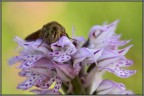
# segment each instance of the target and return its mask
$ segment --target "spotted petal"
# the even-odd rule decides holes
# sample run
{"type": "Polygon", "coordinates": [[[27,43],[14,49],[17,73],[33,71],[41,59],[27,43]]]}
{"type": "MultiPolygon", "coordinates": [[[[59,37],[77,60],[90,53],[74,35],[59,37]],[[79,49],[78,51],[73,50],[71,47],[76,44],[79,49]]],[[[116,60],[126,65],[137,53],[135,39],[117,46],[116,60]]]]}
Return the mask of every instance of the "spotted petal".
{"type": "Polygon", "coordinates": [[[136,71],[134,70],[126,70],[119,67],[122,67],[129,66],[133,64],[134,63],[130,60],[124,59],[119,59],[121,60],[117,60],[116,62],[110,64],[103,69],[109,70],[108,71],[113,73],[119,77],[124,78],[126,78],[136,73],[136,71]]]}
{"type": "Polygon", "coordinates": [[[108,71],[113,73],[119,77],[124,78],[128,78],[130,76],[135,74],[136,72],[136,70],[128,70],[122,69],[118,67],[117,67],[114,69],[113,69],[110,67],[106,68],[107,71],[108,69],[108,71]]]}
{"type": "Polygon", "coordinates": [[[20,89],[26,90],[32,87],[35,83],[38,78],[40,78],[40,75],[39,74],[35,74],[35,76],[32,76],[20,84],[19,84],[17,88],[20,89]]]}
{"type": "Polygon", "coordinates": [[[61,87],[62,82],[59,76],[56,76],[55,79],[56,83],[53,89],[51,90],[54,92],[58,92],[61,87]]]}
{"type": "Polygon", "coordinates": [[[113,81],[109,80],[103,80],[97,89],[97,93],[100,94],[123,94],[121,93],[126,94],[126,92],[130,93],[130,91],[126,91],[126,89],[125,85],[121,83],[117,83],[113,81]]]}
{"type": "Polygon", "coordinates": [[[37,56],[33,56],[31,60],[27,60],[23,62],[19,68],[26,69],[31,67],[35,65],[35,62],[42,58],[44,56],[38,55],[37,56]]]}
{"type": "Polygon", "coordinates": [[[97,67],[101,68],[100,69],[100,70],[104,68],[110,64],[113,63],[122,58],[124,58],[124,56],[120,55],[116,52],[111,50],[104,50],[102,55],[101,56],[98,60],[97,67]]]}
{"type": "MultiPolygon", "coordinates": [[[[73,44],[66,36],[62,36],[58,41],[52,44],[51,45],[52,50],[53,48],[53,52],[55,52],[59,54],[59,55],[56,56],[55,54],[55,57],[52,59],[57,62],[58,62],[62,63],[60,62],[65,62],[71,59],[71,57],[77,50],[73,44]]],[[[53,56],[53,53],[52,54],[53,56]]]]}

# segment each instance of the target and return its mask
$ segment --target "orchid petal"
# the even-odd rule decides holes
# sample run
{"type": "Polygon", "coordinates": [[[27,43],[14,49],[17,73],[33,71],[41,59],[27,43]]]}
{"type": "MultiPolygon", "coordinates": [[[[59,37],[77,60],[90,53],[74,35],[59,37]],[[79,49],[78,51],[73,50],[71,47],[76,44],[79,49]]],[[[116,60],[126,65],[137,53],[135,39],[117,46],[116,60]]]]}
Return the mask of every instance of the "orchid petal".
{"type": "Polygon", "coordinates": [[[28,70],[30,70],[34,72],[38,73],[44,76],[51,77],[55,75],[55,72],[49,69],[44,68],[40,67],[41,68],[37,67],[33,67],[28,70]]]}
{"type": "Polygon", "coordinates": [[[102,78],[101,77],[104,71],[103,72],[99,72],[97,68],[98,67],[94,67],[86,77],[84,86],[87,87],[92,84],[95,79],[97,79],[98,80],[96,85],[94,89],[93,87],[91,92],[96,88],[98,83],[100,82],[102,78]]]}
{"type": "Polygon", "coordinates": [[[55,66],[59,68],[65,75],[72,79],[74,78],[75,74],[73,71],[74,69],[71,65],[67,64],[56,64],[55,66]]]}
{"type": "MultiPolygon", "coordinates": [[[[92,80],[92,82],[90,90],[90,94],[91,94],[97,89],[99,85],[102,81],[102,78],[103,72],[100,72],[96,71],[94,75],[92,76],[93,77],[88,80],[93,79],[92,80]]],[[[88,82],[90,81],[86,81],[88,82]]]]}
{"type": "Polygon", "coordinates": [[[13,57],[8,60],[10,66],[11,65],[12,65],[23,60],[21,57],[22,56],[16,56],[14,57],[13,57]]]}
{"type": "Polygon", "coordinates": [[[43,43],[41,45],[42,40],[40,39],[36,40],[31,46],[32,48],[38,51],[42,52],[46,55],[48,56],[48,54],[50,51],[47,44],[43,43]],[[40,45],[40,46],[39,47],[39,45],[40,45]]]}
{"type": "Polygon", "coordinates": [[[113,66],[118,67],[122,67],[129,66],[133,64],[133,62],[134,61],[125,59],[122,59],[118,60],[118,61],[113,63],[113,66]]]}
{"type": "Polygon", "coordinates": [[[117,27],[117,26],[119,22],[119,20],[116,20],[110,24],[105,26],[106,28],[113,32],[114,32],[117,27]]]}
{"type": "Polygon", "coordinates": [[[97,92],[108,89],[113,87],[113,82],[110,80],[103,80],[97,89],[97,92]]]}
{"type": "Polygon", "coordinates": [[[136,70],[125,70],[118,67],[115,68],[115,69],[111,67],[106,67],[108,68],[104,68],[107,70],[108,70],[108,71],[113,73],[119,77],[124,78],[128,78],[130,76],[135,74],[136,72],[136,70]]]}
{"type": "Polygon", "coordinates": [[[85,48],[81,48],[81,50],[80,48],[76,54],[75,53],[74,60],[74,64],[76,64],[83,61],[88,64],[95,62],[101,55],[103,50],[101,49],[91,49],[85,48]]]}
{"type": "Polygon", "coordinates": [[[60,77],[63,81],[68,82],[70,81],[70,79],[67,75],[63,74],[65,73],[63,72],[58,68],[56,68],[57,73],[58,77],[59,75],[60,77]]]}
{"type": "Polygon", "coordinates": [[[99,59],[102,54],[103,50],[104,49],[89,49],[93,52],[94,56],[93,58],[95,62],[98,60],[98,57],[99,59]]]}
{"type": "Polygon", "coordinates": [[[125,45],[131,41],[132,40],[122,40],[124,41],[120,41],[119,46],[120,47],[125,45]]]}
{"type": "Polygon", "coordinates": [[[124,58],[124,56],[118,54],[117,52],[108,50],[104,50],[102,56],[101,55],[97,62],[97,67],[102,68],[106,67],[107,66],[112,63],[113,63],[122,58],[124,58]]]}
{"type": "Polygon", "coordinates": [[[65,36],[62,36],[58,41],[52,44],[51,43],[51,48],[52,48],[54,52],[56,48],[57,49],[58,46],[63,47],[66,45],[68,45],[72,42],[65,36]]]}
{"type": "Polygon", "coordinates": [[[109,80],[103,80],[97,89],[97,93],[100,94],[119,94],[125,92],[126,88],[124,84],[120,83],[117,83],[113,81],[109,80]]]}
{"type": "Polygon", "coordinates": [[[53,89],[51,90],[54,92],[58,92],[61,87],[62,82],[60,78],[60,77],[57,76],[55,77],[56,83],[53,89]]]}
{"type": "Polygon", "coordinates": [[[75,58],[73,65],[77,64],[81,62],[85,59],[85,57],[81,57],[76,59],[75,58]]]}
{"type": "Polygon", "coordinates": [[[62,63],[63,62],[65,62],[71,59],[71,57],[65,53],[57,57],[54,57],[53,59],[54,61],[62,63]]]}
{"type": "Polygon", "coordinates": [[[118,51],[119,54],[121,55],[125,55],[128,51],[133,45],[131,45],[127,47],[118,51]]]}
{"type": "Polygon", "coordinates": [[[24,62],[22,64],[19,68],[26,69],[31,67],[35,65],[35,62],[43,57],[44,56],[38,55],[36,56],[32,56],[34,57],[30,60],[27,60],[24,62]]]}
{"type": "Polygon", "coordinates": [[[27,70],[28,71],[25,70],[23,70],[19,72],[20,77],[21,76],[28,77],[35,75],[36,74],[32,72],[27,70]]]}
{"type": "Polygon", "coordinates": [[[100,69],[100,70],[106,67],[112,63],[113,63],[118,60],[120,59],[117,57],[112,57],[110,58],[105,59],[101,61],[98,61],[97,63],[97,67],[101,68],[100,69]]]}
{"type": "Polygon", "coordinates": [[[79,63],[77,63],[73,65],[74,69],[74,73],[77,75],[78,75],[81,69],[81,67],[79,63]]]}
{"type": "Polygon", "coordinates": [[[50,78],[46,83],[42,82],[39,84],[35,86],[37,86],[41,88],[42,89],[47,89],[54,83],[55,79],[54,77],[52,78],[50,78]]]}
{"type": "Polygon", "coordinates": [[[49,55],[54,56],[59,56],[63,53],[59,51],[52,51],[54,52],[49,52],[49,55]]]}
{"type": "Polygon", "coordinates": [[[77,49],[81,48],[82,46],[86,41],[83,37],[73,37],[73,43],[77,49]]]}
{"type": "Polygon", "coordinates": [[[14,41],[18,43],[18,45],[27,50],[31,51],[32,49],[30,48],[30,44],[31,46],[34,42],[35,41],[29,42],[23,40],[17,36],[14,38],[14,41]]]}
{"type": "MultiPolygon", "coordinates": [[[[71,59],[71,57],[70,56],[74,54],[77,50],[70,40],[65,36],[62,37],[56,42],[52,44],[51,45],[51,49],[52,47],[53,51],[59,54],[61,54],[56,56],[55,54],[55,57],[52,59],[57,62],[58,62],[62,63],[60,62],[65,62],[71,59]],[[63,53],[61,52],[60,51],[61,50],[65,51],[63,53]],[[57,46],[59,46],[59,50],[58,50],[57,46]]],[[[52,55],[54,54],[56,53],[52,53],[52,55]]]]}
{"type": "Polygon", "coordinates": [[[66,50],[65,53],[69,55],[74,55],[72,54],[76,53],[77,50],[73,44],[69,44],[69,45],[66,50]]]}
{"type": "Polygon", "coordinates": [[[110,38],[111,40],[111,38],[114,34],[114,32],[117,26],[118,20],[116,20],[116,21],[108,25],[102,26],[97,25],[91,28],[89,34],[90,43],[89,48],[101,48],[106,46],[105,42],[107,42],[110,38]]]}
{"type": "Polygon", "coordinates": [[[20,89],[26,90],[30,88],[34,85],[36,81],[40,76],[39,74],[34,74],[36,75],[32,76],[20,84],[19,84],[17,88],[20,89]]]}
{"type": "Polygon", "coordinates": [[[32,67],[43,68],[41,67],[49,69],[54,69],[54,65],[52,64],[51,60],[50,60],[46,58],[43,58],[39,59],[36,63],[35,61],[35,65],[32,67]]]}

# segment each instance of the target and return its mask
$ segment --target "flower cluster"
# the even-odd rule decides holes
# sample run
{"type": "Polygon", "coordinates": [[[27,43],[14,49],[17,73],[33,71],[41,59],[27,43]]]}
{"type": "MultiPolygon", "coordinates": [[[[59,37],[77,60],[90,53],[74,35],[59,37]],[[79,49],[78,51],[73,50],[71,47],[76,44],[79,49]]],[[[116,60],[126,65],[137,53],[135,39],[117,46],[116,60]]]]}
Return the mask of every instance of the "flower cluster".
{"type": "Polygon", "coordinates": [[[86,40],[82,37],[77,37],[75,36],[71,39],[65,36],[63,36],[56,42],[50,45],[45,42],[41,44],[42,40],[38,39],[35,41],[31,41],[29,42],[17,37],[14,39],[17,44],[23,48],[20,51],[20,55],[13,57],[8,61],[10,65],[20,62],[21,65],[18,67],[22,70],[19,73],[20,76],[28,78],[26,80],[19,84],[17,88],[20,89],[26,90],[34,86],[38,88],[30,91],[39,94],[61,94],[58,89],[62,88],[65,94],[133,94],[132,90],[126,90],[125,84],[115,82],[111,80],[102,80],[102,75],[107,71],[112,73],[119,77],[123,78],[127,78],[137,72],[134,70],[126,70],[121,67],[126,67],[132,65],[134,61],[128,59],[124,56],[132,46],[132,45],[122,49],[118,48],[125,45],[131,40],[125,41],[120,40],[121,35],[117,35],[115,32],[118,22],[118,20],[110,24],[99,26],[101,25],[96,25],[91,28],[89,34],[88,40],[86,40]],[[52,89],[48,88],[54,83],[55,84],[52,89]]]}

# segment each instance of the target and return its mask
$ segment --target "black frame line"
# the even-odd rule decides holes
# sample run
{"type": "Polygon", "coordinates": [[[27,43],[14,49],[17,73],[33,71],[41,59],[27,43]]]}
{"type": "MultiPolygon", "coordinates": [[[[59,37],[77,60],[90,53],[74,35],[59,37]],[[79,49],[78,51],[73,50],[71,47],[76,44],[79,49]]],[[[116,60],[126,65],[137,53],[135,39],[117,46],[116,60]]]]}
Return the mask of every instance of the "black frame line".
{"type": "Polygon", "coordinates": [[[144,0],[143,0],[142,5],[142,85],[143,83],[142,89],[143,89],[142,93],[144,96],[144,82],[143,84],[144,80],[144,0]]]}
{"type": "MultiPolygon", "coordinates": [[[[0,42],[1,40],[0,47],[1,45],[0,49],[1,51],[0,52],[2,55],[2,2],[0,0],[0,15],[1,13],[0,18],[0,31],[1,29],[0,34],[1,37],[0,42]]],[[[0,65],[0,71],[1,69],[0,78],[1,78],[0,81],[0,96],[2,93],[2,57],[1,55],[0,62],[1,60],[0,65]]]]}
{"type": "Polygon", "coordinates": [[[0,0],[3,2],[140,2],[144,1],[144,0],[0,0]]]}

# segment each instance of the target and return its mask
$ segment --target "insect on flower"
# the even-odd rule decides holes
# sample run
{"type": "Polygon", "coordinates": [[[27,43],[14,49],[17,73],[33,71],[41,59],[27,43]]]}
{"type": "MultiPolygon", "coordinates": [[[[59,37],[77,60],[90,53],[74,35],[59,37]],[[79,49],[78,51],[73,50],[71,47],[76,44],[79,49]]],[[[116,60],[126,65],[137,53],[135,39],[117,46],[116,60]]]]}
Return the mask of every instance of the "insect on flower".
{"type": "Polygon", "coordinates": [[[65,29],[62,25],[55,21],[51,21],[53,22],[50,22],[43,26],[42,28],[35,32],[31,34],[27,37],[26,36],[25,40],[30,41],[35,40],[39,38],[42,39],[42,42],[39,46],[44,42],[49,43],[47,44],[51,44],[57,41],[60,37],[65,36],[69,38],[68,34],[66,33],[65,29]]]}
{"type": "Polygon", "coordinates": [[[95,25],[90,29],[89,36],[87,42],[82,36],[74,36],[73,35],[71,39],[66,32],[64,27],[55,21],[46,24],[39,30],[33,33],[27,37],[24,40],[17,36],[13,40],[23,49],[18,53],[20,54],[9,59],[9,63],[10,65],[14,64],[18,62],[21,64],[18,68],[23,69],[19,72],[19,76],[23,77],[27,77],[27,79],[18,85],[17,89],[27,90],[34,86],[34,87],[38,88],[30,91],[38,94],[62,94],[59,90],[61,87],[65,95],[66,94],[95,94],[93,95],[102,94],[133,94],[132,90],[127,90],[123,83],[118,83],[112,80],[106,79],[102,79],[102,75],[107,71],[112,73],[121,78],[127,78],[135,74],[137,70],[131,70],[123,69],[123,67],[131,66],[133,63],[133,61],[126,58],[125,55],[128,51],[133,45],[127,47],[122,49],[118,47],[123,46],[129,42],[129,40],[120,40],[120,35],[116,34],[115,30],[119,21],[117,20],[109,24],[103,25],[95,25]],[[55,87],[50,88],[53,83],[55,87]]]}

